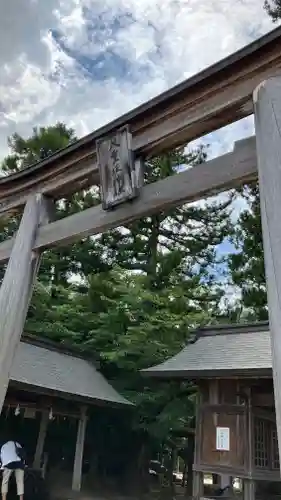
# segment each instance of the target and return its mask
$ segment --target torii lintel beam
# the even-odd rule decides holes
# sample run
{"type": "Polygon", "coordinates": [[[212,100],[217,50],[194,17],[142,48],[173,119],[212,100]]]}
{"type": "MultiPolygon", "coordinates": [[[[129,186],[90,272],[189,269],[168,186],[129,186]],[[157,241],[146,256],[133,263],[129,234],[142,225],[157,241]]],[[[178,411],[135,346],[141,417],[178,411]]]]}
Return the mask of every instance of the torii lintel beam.
{"type": "Polygon", "coordinates": [[[0,179],[0,214],[15,209],[25,204],[28,196],[39,192],[53,197],[57,199],[66,195],[98,183],[99,177],[95,147],[96,141],[127,125],[132,133],[132,148],[136,157],[154,155],[171,148],[185,143],[249,115],[253,113],[252,92],[264,80],[281,73],[281,27],[279,27],[235,53],[121,117],[42,161],[27,168],[20,172],[0,179]]]}
{"type": "MultiPolygon", "coordinates": [[[[39,228],[33,249],[42,251],[57,245],[67,244],[87,236],[101,233],[114,227],[128,224],[139,218],[186,203],[198,200],[238,186],[244,183],[252,181],[257,178],[257,165],[255,136],[236,143],[233,151],[204,163],[195,166],[183,172],[143,187],[138,198],[132,202],[128,202],[121,205],[115,210],[108,211],[104,210],[101,205],[95,206],[62,219],[47,224],[39,228]]],[[[13,239],[9,239],[0,244],[0,263],[9,259],[13,245],[13,239]]]]}

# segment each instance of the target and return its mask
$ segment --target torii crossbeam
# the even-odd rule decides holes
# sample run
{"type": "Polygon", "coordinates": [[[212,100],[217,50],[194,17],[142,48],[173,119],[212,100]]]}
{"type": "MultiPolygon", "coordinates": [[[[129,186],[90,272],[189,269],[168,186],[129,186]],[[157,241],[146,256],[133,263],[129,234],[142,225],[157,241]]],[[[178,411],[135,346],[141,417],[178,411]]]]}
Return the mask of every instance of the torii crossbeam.
{"type": "Polygon", "coordinates": [[[4,401],[14,354],[23,329],[34,279],[38,268],[41,252],[53,246],[98,233],[170,207],[197,200],[259,178],[270,320],[272,340],[276,412],[280,452],[281,446],[281,207],[281,28],[277,28],[257,41],[104,127],[40,162],[22,171],[0,179],[0,213],[7,215],[24,206],[24,212],[20,227],[14,238],[0,244],[0,262],[9,261],[0,292],[0,410],[4,401]],[[159,182],[142,187],[141,169],[143,160],[208,133],[249,115],[255,112],[256,136],[236,143],[232,152],[159,182]],[[49,206],[52,201],[99,182],[101,172],[103,205],[94,207],[61,220],[46,223],[51,218],[49,206]]]}

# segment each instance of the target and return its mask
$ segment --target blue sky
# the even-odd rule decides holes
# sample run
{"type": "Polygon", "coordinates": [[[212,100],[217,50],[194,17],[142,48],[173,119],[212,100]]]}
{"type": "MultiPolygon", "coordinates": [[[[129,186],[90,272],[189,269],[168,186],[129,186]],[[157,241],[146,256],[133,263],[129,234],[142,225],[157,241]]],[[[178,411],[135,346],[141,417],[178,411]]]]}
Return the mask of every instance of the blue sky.
{"type": "MultiPolygon", "coordinates": [[[[0,81],[0,157],[7,153],[6,137],[15,131],[27,136],[34,125],[51,124],[60,119],[75,128],[79,137],[111,120],[211,64],[273,28],[272,24],[263,9],[263,0],[153,0],[50,0],[43,2],[36,0],[25,0],[24,7],[19,10],[19,0],[9,0],[1,14],[0,47],[1,68],[0,81]]],[[[252,122],[246,121],[212,135],[206,139],[211,144],[213,155],[230,148],[234,140],[252,132],[252,122]]]]}
{"type": "MultiPolygon", "coordinates": [[[[37,0],[25,0],[24,5],[17,0],[9,0],[1,13],[0,48],[0,159],[7,153],[7,137],[14,132],[28,136],[35,125],[50,125],[59,120],[74,128],[79,136],[86,134],[226,56],[274,28],[263,8],[263,0],[148,0],[49,0],[45,2],[37,0]]],[[[253,133],[253,120],[249,118],[205,137],[203,141],[210,144],[210,154],[215,156],[232,148],[234,141],[253,133]]],[[[226,251],[229,246],[222,246],[220,251],[226,251]]],[[[233,207],[237,213],[239,204],[233,207]]]]}

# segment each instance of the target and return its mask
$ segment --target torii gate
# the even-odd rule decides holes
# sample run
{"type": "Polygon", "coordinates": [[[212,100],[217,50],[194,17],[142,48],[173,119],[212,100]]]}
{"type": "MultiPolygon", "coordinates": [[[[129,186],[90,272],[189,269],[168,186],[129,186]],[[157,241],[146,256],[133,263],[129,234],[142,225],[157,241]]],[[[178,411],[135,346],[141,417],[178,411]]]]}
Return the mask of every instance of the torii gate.
{"type": "Polygon", "coordinates": [[[9,261],[0,292],[0,410],[5,399],[13,357],[23,329],[35,277],[39,266],[41,252],[55,245],[70,243],[77,239],[98,233],[170,207],[197,200],[259,178],[270,321],[272,340],[275,395],[279,452],[281,457],[281,131],[281,28],[277,28],[257,41],[102,128],[40,162],[20,172],[0,179],[0,213],[5,214],[25,206],[19,229],[15,237],[0,244],[0,262],[9,261]],[[233,151],[170,178],[142,187],[142,163],[144,159],[203,135],[249,115],[255,113],[256,136],[236,143],[233,151]],[[103,204],[51,223],[52,201],[99,182],[99,176],[101,181],[103,204]]]}

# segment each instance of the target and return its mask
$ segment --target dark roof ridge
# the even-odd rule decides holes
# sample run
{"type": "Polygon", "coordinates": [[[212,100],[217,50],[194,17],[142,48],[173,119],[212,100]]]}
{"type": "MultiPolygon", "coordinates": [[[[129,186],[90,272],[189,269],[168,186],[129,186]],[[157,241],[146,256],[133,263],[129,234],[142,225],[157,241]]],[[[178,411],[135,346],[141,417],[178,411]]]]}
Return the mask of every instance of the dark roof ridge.
{"type": "Polygon", "coordinates": [[[200,327],[194,331],[191,335],[189,339],[188,344],[192,344],[196,342],[200,338],[210,336],[224,335],[239,334],[244,334],[263,331],[264,330],[269,330],[269,321],[258,321],[260,322],[241,323],[217,324],[213,324],[207,325],[200,327]]]}
{"type": "Polygon", "coordinates": [[[255,323],[246,323],[225,325],[221,324],[217,325],[202,326],[189,337],[189,343],[178,353],[158,365],[142,370],[147,376],[160,377],[167,379],[195,379],[210,378],[217,376],[224,378],[235,376],[242,378],[255,376],[266,377],[272,377],[272,365],[270,331],[268,322],[257,322],[255,323]]]}
{"type": "Polygon", "coordinates": [[[243,334],[252,333],[258,331],[269,330],[269,321],[257,321],[259,322],[241,323],[217,324],[213,324],[207,325],[198,329],[198,337],[207,336],[221,335],[236,334],[243,334]]]}
{"type": "Polygon", "coordinates": [[[93,355],[86,352],[81,351],[78,347],[65,343],[61,343],[45,338],[40,337],[36,335],[24,332],[21,338],[21,342],[22,342],[53,351],[73,357],[83,359],[92,362],[96,368],[99,368],[99,362],[97,357],[93,355]]]}

